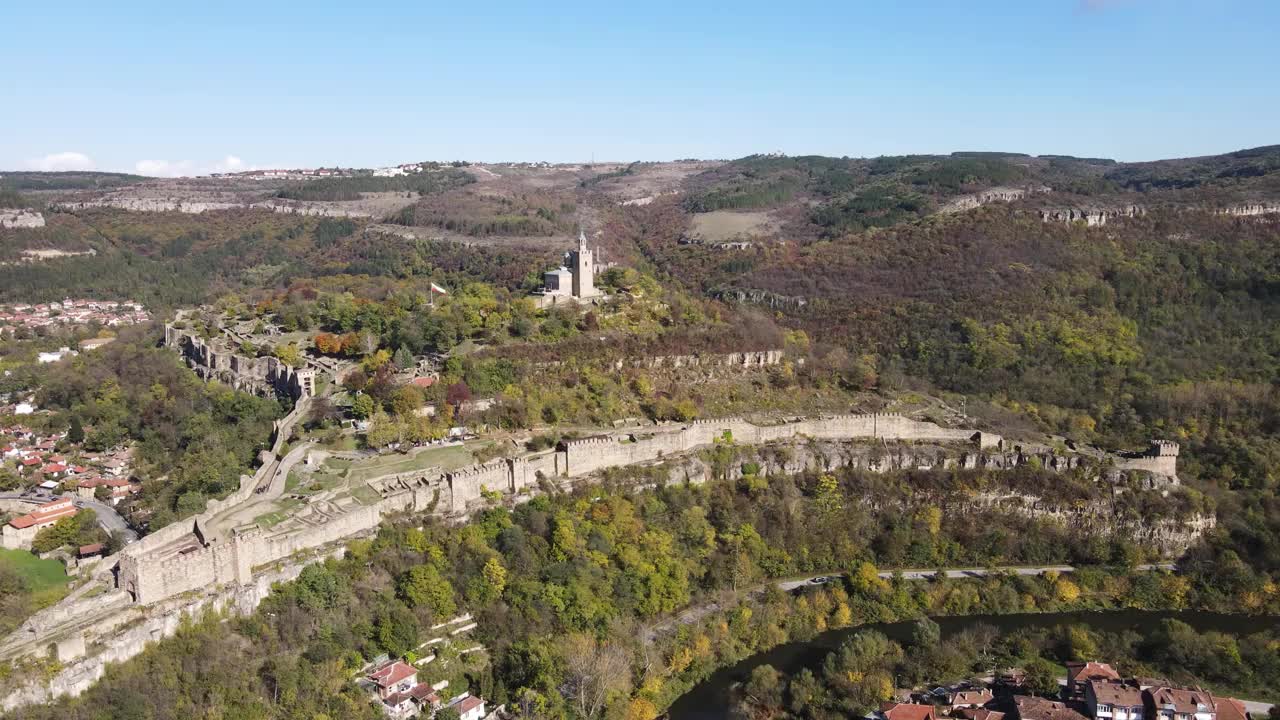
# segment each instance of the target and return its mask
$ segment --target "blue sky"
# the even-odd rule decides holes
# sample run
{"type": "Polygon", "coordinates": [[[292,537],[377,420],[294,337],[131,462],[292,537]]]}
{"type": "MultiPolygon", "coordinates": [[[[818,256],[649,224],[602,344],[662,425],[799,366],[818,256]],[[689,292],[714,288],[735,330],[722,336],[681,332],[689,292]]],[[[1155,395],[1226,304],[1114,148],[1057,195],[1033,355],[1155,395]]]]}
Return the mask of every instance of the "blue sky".
{"type": "Polygon", "coordinates": [[[402,2],[258,2],[252,3],[11,3],[1,14],[8,29],[0,46],[0,169],[92,167],[167,175],[246,167],[373,166],[428,159],[579,161],[733,157],[768,151],[852,156],[982,150],[1077,154],[1131,160],[1213,153],[1280,142],[1279,1],[1090,0],[809,2],[402,2]]]}

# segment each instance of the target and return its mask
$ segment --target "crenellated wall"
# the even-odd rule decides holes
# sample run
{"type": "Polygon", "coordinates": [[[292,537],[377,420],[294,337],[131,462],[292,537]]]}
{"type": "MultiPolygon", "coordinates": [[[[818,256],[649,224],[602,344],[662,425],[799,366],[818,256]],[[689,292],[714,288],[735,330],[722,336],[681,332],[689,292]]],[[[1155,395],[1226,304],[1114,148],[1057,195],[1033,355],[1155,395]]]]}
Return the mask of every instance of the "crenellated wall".
{"type": "Polygon", "coordinates": [[[895,413],[878,414],[842,415],[799,420],[778,425],[758,425],[740,418],[730,418],[695,421],[677,430],[641,435],[605,436],[565,441],[562,448],[566,452],[567,476],[581,476],[604,468],[647,462],[712,444],[727,434],[735,442],[752,446],[804,437],[826,440],[869,439],[950,442],[977,442],[981,448],[997,447],[1002,441],[1000,436],[967,429],[942,428],[934,423],[914,420],[895,413]]]}

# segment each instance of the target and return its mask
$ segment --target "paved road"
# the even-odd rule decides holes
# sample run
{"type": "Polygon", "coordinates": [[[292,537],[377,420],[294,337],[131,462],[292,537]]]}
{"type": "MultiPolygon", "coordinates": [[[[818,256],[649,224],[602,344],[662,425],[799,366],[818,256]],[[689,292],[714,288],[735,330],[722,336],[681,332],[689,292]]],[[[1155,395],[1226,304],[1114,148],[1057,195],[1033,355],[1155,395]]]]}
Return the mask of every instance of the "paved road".
{"type": "MultiPolygon", "coordinates": [[[[1049,572],[1066,573],[1074,572],[1076,567],[1068,565],[1057,565],[1053,566],[1027,567],[1004,566],[996,567],[957,568],[941,570],[948,578],[982,577],[992,574],[1001,574],[1008,573],[1029,576],[1045,574],[1049,572]]],[[[936,569],[909,569],[898,571],[885,571],[877,574],[884,579],[891,579],[899,573],[905,580],[920,580],[931,579],[940,571],[936,569]]],[[[779,582],[778,587],[787,591],[810,585],[822,584],[813,582],[820,578],[836,578],[842,575],[838,574],[822,574],[779,582]]],[[[1174,564],[1141,564],[1134,569],[1143,571],[1162,570],[1174,570],[1174,564]]]]}
{"type": "Polygon", "coordinates": [[[82,508],[89,508],[96,511],[99,524],[110,533],[119,533],[123,536],[125,544],[131,543],[137,540],[138,535],[111,505],[91,500],[76,499],[75,506],[82,508]]]}

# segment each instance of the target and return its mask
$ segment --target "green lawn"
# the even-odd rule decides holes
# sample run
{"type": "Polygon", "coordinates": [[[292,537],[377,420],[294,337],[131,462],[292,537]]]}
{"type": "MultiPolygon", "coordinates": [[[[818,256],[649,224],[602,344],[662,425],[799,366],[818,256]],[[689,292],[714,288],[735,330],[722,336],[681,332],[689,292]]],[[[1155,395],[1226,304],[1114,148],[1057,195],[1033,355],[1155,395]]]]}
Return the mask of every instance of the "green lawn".
{"type": "Polygon", "coordinates": [[[397,454],[387,455],[353,464],[348,472],[348,478],[358,482],[364,482],[375,477],[424,469],[435,465],[447,471],[473,463],[472,452],[463,445],[452,446],[429,448],[408,456],[397,454]]]}
{"type": "Polygon", "coordinates": [[[32,594],[37,595],[49,590],[59,589],[66,585],[69,580],[62,563],[56,560],[42,560],[30,552],[10,549],[0,549],[0,563],[15,569],[19,575],[25,578],[32,594]]]}

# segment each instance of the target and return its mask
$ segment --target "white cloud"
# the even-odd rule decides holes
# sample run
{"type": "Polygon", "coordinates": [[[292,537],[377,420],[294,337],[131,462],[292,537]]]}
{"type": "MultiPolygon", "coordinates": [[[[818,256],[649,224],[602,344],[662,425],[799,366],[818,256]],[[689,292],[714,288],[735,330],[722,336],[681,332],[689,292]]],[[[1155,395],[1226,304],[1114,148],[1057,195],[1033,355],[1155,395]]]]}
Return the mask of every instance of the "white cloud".
{"type": "Polygon", "coordinates": [[[29,169],[47,172],[84,170],[92,170],[95,166],[93,160],[83,153],[68,151],[46,155],[42,158],[29,159],[26,163],[29,169]]]}
{"type": "Polygon", "coordinates": [[[171,177],[188,176],[193,174],[192,162],[185,160],[179,161],[157,160],[140,160],[135,165],[135,172],[141,175],[156,177],[171,177]]]}
{"type": "Polygon", "coordinates": [[[227,155],[224,159],[214,164],[214,172],[226,173],[229,172],[238,172],[250,169],[245,167],[244,161],[240,157],[232,155],[227,155]]]}

